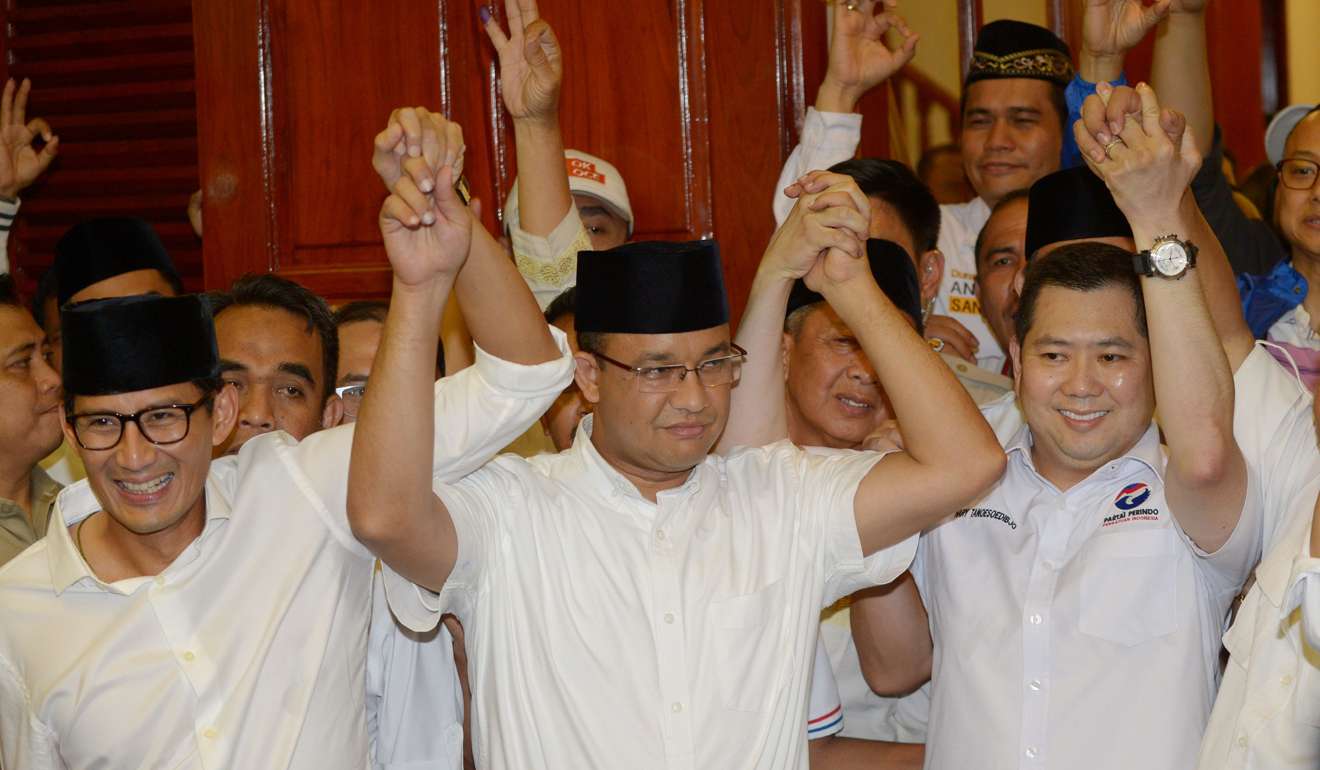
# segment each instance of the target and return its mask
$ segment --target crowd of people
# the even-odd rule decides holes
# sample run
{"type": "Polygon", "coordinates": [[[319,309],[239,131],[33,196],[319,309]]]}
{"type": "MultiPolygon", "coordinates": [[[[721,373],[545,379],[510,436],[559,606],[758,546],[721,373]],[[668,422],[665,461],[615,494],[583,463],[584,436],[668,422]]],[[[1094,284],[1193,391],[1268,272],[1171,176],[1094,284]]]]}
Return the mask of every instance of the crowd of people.
{"type": "MultiPolygon", "coordinates": [[[[1313,391],[1320,378],[1320,306],[1307,287],[1320,268],[1320,110],[1292,105],[1269,126],[1269,220],[1232,187],[1213,117],[1202,0],[1086,0],[1081,52],[1031,23],[998,20],[981,28],[963,87],[959,143],[933,149],[915,170],[895,160],[857,157],[860,99],[911,60],[918,42],[889,0],[835,2],[826,75],[765,215],[777,219],[734,331],[717,241],[640,242],[624,178],[607,160],[564,147],[558,119],[565,52],[534,0],[505,0],[507,26],[482,9],[516,143],[518,177],[496,234],[483,227],[465,192],[462,129],[448,117],[419,107],[395,109],[375,139],[371,160],[386,190],[378,223],[394,278],[390,300],[331,305],[297,282],[271,274],[245,276],[223,291],[189,295],[152,226],[133,218],[89,219],[66,232],[33,298],[0,275],[0,767],[16,770],[95,768],[1060,768],[1312,768],[1320,766],[1320,465],[1313,391]],[[1123,54],[1155,34],[1152,83],[1126,83],[1123,54]]],[[[0,102],[0,247],[20,210],[18,197],[56,158],[59,139],[43,120],[26,118],[28,82],[7,84],[0,102]]]]}

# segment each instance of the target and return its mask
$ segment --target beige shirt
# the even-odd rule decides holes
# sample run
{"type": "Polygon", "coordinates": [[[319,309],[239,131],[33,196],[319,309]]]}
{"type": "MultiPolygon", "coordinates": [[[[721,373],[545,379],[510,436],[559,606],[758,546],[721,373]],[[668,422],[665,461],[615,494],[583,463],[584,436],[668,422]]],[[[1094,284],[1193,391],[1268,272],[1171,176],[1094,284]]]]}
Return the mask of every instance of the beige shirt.
{"type": "Polygon", "coordinates": [[[32,512],[31,516],[14,502],[0,498],[0,565],[8,562],[45,535],[51,510],[61,486],[39,467],[34,467],[30,483],[32,512]]]}

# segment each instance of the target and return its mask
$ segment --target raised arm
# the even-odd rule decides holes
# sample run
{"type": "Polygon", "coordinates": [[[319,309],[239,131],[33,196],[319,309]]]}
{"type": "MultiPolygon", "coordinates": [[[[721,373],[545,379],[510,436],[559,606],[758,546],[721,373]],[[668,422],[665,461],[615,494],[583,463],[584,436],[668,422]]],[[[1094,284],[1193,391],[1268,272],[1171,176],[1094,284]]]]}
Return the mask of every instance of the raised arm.
{"type": "Polygon", "coordinates": [[[919,336],[908,319],[895,308],[876,283],[865,256],[855,256],[838,249],[828,250],[804,277],[808,287],[820,293],[853,332],[874,367],[903,432],[905,451],[888,455],[863,479],[853,503],[863,553],[869,554],[900,541],[928,527],[982,493],[1001,476],[1006,459],[996,439],[969,396],[946,365],[919,336]],[[895,490],[905,488],[923,489],[921,496],[895,495],[895,490]]]}
{"type": "Polygon", "coordinates": [[[1140,0],[1085,0],[1083,23],[1083,45],[1079,57],[1078,75],[1089,83],[1111,82],[1122,76],[1125,54],[1138,44],[1169,13],[1171,0],[1162,0],[1147,6],[1140,0]]]}
{"type": "MultiPolygon", "coordinates": [[[[1204,551],[1215,552],[1231,537],[1243,509],[1247,483],[1246,465],[1233,434],[1234,387],[1232,373],[1206,303],[1199,269],[1189,269],[1178,281],[1153,276],[1141,278],[1147,318],[1156,402],[1169,456],[1166,472],[1166,495],[1175,518],[1190,538],[1204,551]]],[[[1079,144],[1087,140],[1088,165],[1103,178],[1132,227],[1137,250],[1149,249],[1163,235],[1191,241],[1198,228],[1196,207],[1189,185],[1202,160],[1180,114],[1161,108],[1154,91],[1142,83],[1136,88],[1142,105],[1140,116],[1126,115],[1120,141],[1112,145],[1103,161],[1096,162],[1095,139],[1079,127],[1079,144]]]]}
{"type": "Polygon", "coordinates": [[[1172,0],[1168,17],[1159,30],[1152,58],[1151,83],[1156,92],[1161,95],[1164,106],[1182,113],[1195,139],[1198,152],[1203,158],[1210,153],[1214,135],[1213,101],[1208,63],[1206,30],[1204,13],[1207,0],[1172,0]]]}
{"type": "Polygon", "coordinates": [[[29,186],[50,166],[58,152],[59,140],[43,118],[27,118],[26,109],[31,83],[25,78],[18,86],[11,78],[6,83],[0,101],[0,273],[10,272],[7,253],[8,235],[19,206],[18,194],[29,186]],[[33,146],[38,136],[46,143],[39,152],[33,146]]]}
{"type": "Polygon", "coordinates": [[[773,207],[777,225],[784,223],[793,207],[792,198],[785,195],[784,190],[809,171],[827,168],[854,156],[860,141],[861,115],[855,113],[862,97],[890,77],[914,57],[919,36],[909,30],[902,18],[893,12],[898,0],[860,0],[854,4],[834,3],[831,7],[832,21],[826,74],[818,90],[814,108],[805,116],[799,141],[783,167],[775,192],[773,207]],[[902,41],[897,49],[890,50],[884,39],[890,28],[900,31],[902,41]]]}
{"type": "MultiPolygon", "coordinates": [[[[1255,341],[1244,317],[1235,275],[1223,245],[1201,211],[1199,201],[1194,195],[1189,210],[1191,217],[1189,237],[1199,248],[1197,267],[1205,299],[1215,328],[1228,358],[1230,368],[1235,372],[1250,352],[1255,341]]],[[[1103,163],[1106,157],[1103,145],[1113,140],[1112,125],[1122,125],[1127,114],[1139,115],[1142,108],[1141,98],[1134,88],[1124,86],[1113,89],[1102,88],[1097,98],[1087,100],[1082,109],[1081,120],[1075,131],[1079,144],[1085,144],[1085,152],[1092,163],[1103,163]]],[[[1194,130],[1187,123],[1187,130],[1194,130]]]]}
{"type": "Polygon", "coordinates": [[[835,247],[865,262],[870,205],[853,180],[841,175],[822,175],[830,184],[824,191],[801,196],[785,223],[774,233],[757,271],[735,341],[749,353],[738,386],[733,390],[730,418],[716,451],[722,452],[736,446],[761,446],[787,437],[782,342],[787,301],[794,281],[805,275],[826,250],[835,247]]]}
{"type": "Polygon", "coordinates": [[[574,208],[564,164],[564,149],[559,123],[559,100],[563,71],[561,50],[555,34],[547,22],[540,18],[536,0],[505,0],[509,28],[507,36],[486,6],[481,7],[482,21],[499,59],[499,72],[504,104],[513,121],[519,182],[517,194],[521,227],[534,236],[548,236],[574,208]]]}

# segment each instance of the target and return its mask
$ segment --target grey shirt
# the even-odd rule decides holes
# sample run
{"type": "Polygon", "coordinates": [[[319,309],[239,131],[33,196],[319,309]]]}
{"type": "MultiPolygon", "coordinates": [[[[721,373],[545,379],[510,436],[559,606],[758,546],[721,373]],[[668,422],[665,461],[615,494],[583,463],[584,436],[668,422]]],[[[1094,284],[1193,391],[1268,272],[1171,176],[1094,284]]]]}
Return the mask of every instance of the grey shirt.
{"type": "Polygon", "coordinates": [[[13,501],[0,499],[0,566],[9,561],[46,534],[50,513],[61,486],[38,466],[34,466],[30,483],[32,512],[31,516],[13,501]]]}

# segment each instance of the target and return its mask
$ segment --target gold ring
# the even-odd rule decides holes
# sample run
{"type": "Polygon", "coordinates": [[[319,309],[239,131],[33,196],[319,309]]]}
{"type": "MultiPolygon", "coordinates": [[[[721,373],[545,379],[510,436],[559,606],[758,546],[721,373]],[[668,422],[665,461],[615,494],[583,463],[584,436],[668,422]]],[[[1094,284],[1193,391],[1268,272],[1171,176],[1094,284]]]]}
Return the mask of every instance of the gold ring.
{"type": "Polygon", "coordinates": [[[1104,146],[1104,150],[1107,157],[1110,153],[1110,149],[1115,146],[1120,144],[1124,144],[1122,139],[1116,137],[1104,146]]]}
{"type": "Polygon", "coordinates": [[[928,344],[933,351],[938,353],[942,351],[946,344],[943,339],[936,337],[932,337],[927,340],[928,344]]]}

